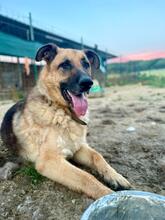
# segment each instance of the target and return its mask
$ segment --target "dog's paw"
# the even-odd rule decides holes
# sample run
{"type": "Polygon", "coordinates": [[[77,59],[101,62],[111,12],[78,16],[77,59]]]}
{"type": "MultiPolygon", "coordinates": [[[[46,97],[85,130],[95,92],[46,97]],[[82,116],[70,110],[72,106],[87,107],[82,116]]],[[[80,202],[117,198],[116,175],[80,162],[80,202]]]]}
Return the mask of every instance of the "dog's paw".
{"type": "Polygon", "coordinates": [[[122,175],[118,173],[114,170],[113,171],[108,174],[110,175],[106,175],[104,178],[108,185],[114,190],[124,190],[131,189],[132,187],[132,186],[122,175]]]}

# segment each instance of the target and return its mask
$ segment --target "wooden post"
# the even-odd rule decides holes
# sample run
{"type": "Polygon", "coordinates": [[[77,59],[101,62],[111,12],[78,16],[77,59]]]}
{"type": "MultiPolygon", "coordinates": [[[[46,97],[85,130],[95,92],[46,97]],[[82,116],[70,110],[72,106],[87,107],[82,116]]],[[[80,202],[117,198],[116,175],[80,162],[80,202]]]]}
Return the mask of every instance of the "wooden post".
{"type": "Polygon", "coordinates": [[[30,12],[29,14],[29,21],[30,35],[30,40],[33,41],[34,41],[34,32],[32,22],[32,16],[30,12]]]}

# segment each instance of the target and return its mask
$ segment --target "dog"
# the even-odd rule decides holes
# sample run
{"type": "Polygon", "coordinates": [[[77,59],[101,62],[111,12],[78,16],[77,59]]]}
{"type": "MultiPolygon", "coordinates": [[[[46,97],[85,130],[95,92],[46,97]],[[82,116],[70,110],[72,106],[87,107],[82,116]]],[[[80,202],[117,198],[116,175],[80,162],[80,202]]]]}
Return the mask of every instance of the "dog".
{"type": "Polygon", "coordinates": [[[88,108],[87,95],[93,83],[91,73],[100,67],[100,61],[98,56],[93,50],[86,50],[82,51],[73,49],[68,49],[60,48],[54,44],[50,43],[40,48],[36,54],[36,61],[40,61],[44,60],[46,64],[41,71],[36,85],[30,92],[25,100],[17,103],[9,109],[4,117],[1,128],[1,132],[2,140],[6,146],[11,148],[25,159],[33,162],[37,171],[44,176],[69,188],[80,193],[84,193],[89,197],[96,199],[113,192],[113,190],[100,182],[94,176],[70,163],[67,159],[71,159],[77,163],[81,164],[96,170],[104,179],[107,183],[115,189],[129,189],[131,185],[125,178],[114,170],[105,160],[100,154],[89,146],[86,139],[88,118],[88,108]]]}

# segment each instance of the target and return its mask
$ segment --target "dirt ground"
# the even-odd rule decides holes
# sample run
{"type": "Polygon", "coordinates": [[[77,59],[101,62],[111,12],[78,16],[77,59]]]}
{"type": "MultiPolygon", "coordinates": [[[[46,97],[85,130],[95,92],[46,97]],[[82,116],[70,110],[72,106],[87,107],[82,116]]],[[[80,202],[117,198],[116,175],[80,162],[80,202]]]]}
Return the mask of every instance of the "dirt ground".
{"type": "MultiPolygon", "coordinates": [[[[99,151],[114,168],[123,175],[133,184],[136,189],[146,191],[154,192],[165,196],[165,89],[161,89],[146,87],[139,85],[134,86],[114,87],[106,90],[105,97],[99,98],[89,98],[91,112],[90,116],[91,120],[89,126],[88,140],[90,145],[99,151]]],[[[29,177],[24,176],[17,174],[10,180],[0,182],[0,219],[21,220],[37,220],[41,219],[56,220],[75,220],[79,219],[83,212],[91,202],[87,197],[71,191],[60,185],[46,179],[42,182],[35,186],[31,184],[29,177]]],[[[11,101],[0,104],[0,121],[4,113],[11,104],[11,101]]],[[[4,157],[7,153],[1,145],[0,152],[1,166],[4,157]]]]}

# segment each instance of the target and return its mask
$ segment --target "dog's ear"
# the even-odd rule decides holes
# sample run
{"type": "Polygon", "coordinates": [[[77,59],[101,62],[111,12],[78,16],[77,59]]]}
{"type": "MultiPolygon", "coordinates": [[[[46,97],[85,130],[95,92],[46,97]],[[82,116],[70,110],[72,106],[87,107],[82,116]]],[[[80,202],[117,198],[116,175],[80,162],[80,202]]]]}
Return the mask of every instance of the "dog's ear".
{"type": "Polygon", "coordinates": [[[57,53],[58,48],[55,44],[51,43],[50,43],[48,44],[47,44],[38,49],[38,50],[36,54],[35,60],[38,61],[44,60],[48,63],[50,63],[55,57],[57,53]]]}
{"type": "Polygon", "coordinates": [[[94,51],[90,50],[84,50],[84,52],[86,55],[91,65],[92,69],[92,70],[99,69],[100,65],[100,61],[99,57],[94,51]]]}

